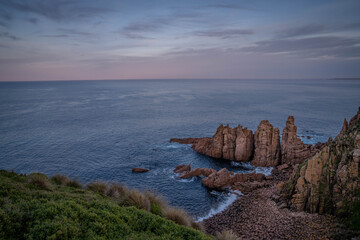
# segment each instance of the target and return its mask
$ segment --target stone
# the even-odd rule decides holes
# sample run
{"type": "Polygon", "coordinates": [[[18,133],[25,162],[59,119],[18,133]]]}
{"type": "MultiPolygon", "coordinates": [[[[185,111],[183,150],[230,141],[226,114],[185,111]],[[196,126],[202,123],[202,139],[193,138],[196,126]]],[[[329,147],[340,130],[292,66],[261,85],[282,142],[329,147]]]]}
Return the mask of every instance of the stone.
{"type": "Polygon", "coordinates": [[[185,173],[185,174],[180,176],[180,178],[189,178],[198,176],[202,175],[201,169],[199,168],[195,168],[195,169],[190,171],[190,172],[185,173]]]}
{"type": "Polygon", "coordinates": [[[277,166],[280,162],[280,140],[279,129],[272,126],[268,120],[264,120],[260,122],[260,123],[254,135],[254,145],[255,149],[254,154],[254,159],[251,161],[252,165],[257,166],[266,167],[273,166],[277,166]]]}
{"type": "Polygon", "coordinates": [[[190,164],[186,165],[182,164],[184,165],[178,165],[173,171],[176,173],[181,173],[188,172],[192,169],[191,168],[190,164]]]}
{"type": "Polygon", "coordinates": [[[285,163],[285,164],[280,165],[276,168],[280,171],[281,171],[290,167],[289,165],[285,163]]]}
{"type": "Polygon", "coordinates": [[[150,170],[148,169],[142,168],[138,168],[134,167],[136,168],[132,168],[132,172],[143,173],[143,172],[147,172],[150,170]]]}
{"type": "Polygon", "coordinates": [[[283,129],[281,149],[281,163],[284,164],[294,165],[303,163],[306,159],[314,155],[314,154],[319,151],[310,144],[304,144],[301,139],[297,137],[297,127],[294,123],[294,116],[289,116],[284,129],[283,129]]]}
{"type": "Polygon", "coordinates": [[[202,179],[202,184],[206,187],[211,189],[222,190],[230,186],[231,184],[230,174],[225,167],[217,172],[215,172],[210,175],[209,176],[202,179]]]}

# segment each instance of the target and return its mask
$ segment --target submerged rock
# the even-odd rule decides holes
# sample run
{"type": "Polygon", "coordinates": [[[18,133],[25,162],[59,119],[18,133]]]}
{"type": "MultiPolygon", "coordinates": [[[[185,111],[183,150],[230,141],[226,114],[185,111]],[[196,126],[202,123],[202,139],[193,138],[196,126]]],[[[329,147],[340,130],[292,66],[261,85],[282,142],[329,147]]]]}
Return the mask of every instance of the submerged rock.
{"type": "Polygon", "coordinates": [[[132,172],[143,173],[143,172],[147,172],[150,170],[148,169],[142,168],[138,168],[134,167],[136,168],[132,168],[132,172]]]}

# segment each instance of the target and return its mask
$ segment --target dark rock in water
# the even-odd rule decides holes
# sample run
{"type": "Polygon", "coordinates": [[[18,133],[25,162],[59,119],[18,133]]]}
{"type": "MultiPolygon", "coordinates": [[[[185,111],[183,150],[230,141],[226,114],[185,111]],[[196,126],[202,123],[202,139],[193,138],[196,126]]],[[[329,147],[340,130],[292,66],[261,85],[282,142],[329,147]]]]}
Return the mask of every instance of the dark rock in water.
{"type": "Polygon", "coordinates": [[[311,136],[306,136],[307,139],[311,139],[311,136]]]}
{"type": "Polygon", "coordinates": [[[138,168],[132,168],[132,172],[143,173],[144,172],[148,172],[149,170],[150,169],[138,168]]]}
{"type": "Polygon", "coordinates": [[[280,163],[280,140],[279,129],[272,126],[268,120],[264,120],[260,122],[260,123],[255,133],[254,138],[254,143],[255,147],[254,158],[251,162],[254,166],[259,166],[263,167],[276,166],[280,163]]]}
{"type": "Polygon", "coordinates": [[[191,169],[191,168],[190,164],[186,165],[178,165],[173,171],[176,173],[185,173],[190,171],[191,169]]]}
{"type": "Polygon", "coordinates": [[[304,144],[297,136],[297,127],[294,123],[294,116],[289,116],[284,129],[283,130],[282,140],[281,153],[282,155],[281,160],[282,164],[287,164],[291,165],[300,164],[304,162],[308,158],[314,155],[314,154],[319,151],[310,144],[304,144]]]}

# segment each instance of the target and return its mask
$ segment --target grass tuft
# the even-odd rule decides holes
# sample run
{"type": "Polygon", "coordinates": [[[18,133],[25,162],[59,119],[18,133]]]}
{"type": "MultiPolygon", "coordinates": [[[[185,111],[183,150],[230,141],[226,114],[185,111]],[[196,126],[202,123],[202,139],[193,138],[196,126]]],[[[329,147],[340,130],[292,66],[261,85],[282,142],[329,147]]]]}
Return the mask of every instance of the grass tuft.
{"type": "Polygon", "coordinates": [[[80,183],[81,182],[75,179],[71,180],[69,180],[71,181],[67,183],[66,186],[74,188],[82,188],[82,184],[80,183]]]}
{"type": "Polygon", "coordinates": [[[139,191],[135,189],[130,189],[132,190],[128,191],[126,198],[126,203],[132,206],[134,206],[140,209],[142,209],[150,212],[151,210],[151,205],[150,201],[144,194],[139,191]]]}
{"type": "Polygon", "coordinates": [[[108,191],[107,191],[106,195],[112,198],[119,199],[125,198],[126,195],[129,190],[128,191],[127,187],[118,183],[115,183],[108,187],[108,191]]]}
{"type": "Polygon", "coordinates": [[[28,176],[28,181],[29,183],[38,187],[42,189],[44,189],[49,190],[51,185],[46,175],[39,173],[33,173],[28,176]]]}
{"type": "Polygon", "coordinates": [[[217,240],[237,240],[241,239],[237,236],[237,234],[231,230],[224,230],[221,232],[216,232],[216,234],[215,235],[217,240]]]}
{"type": "Polygon", "coordinates": [[[193,220],[183,209],[173,208],[165,208],[164,211],[163,216],[168,219],[180,225],[185,225],[183,226],[191,227],[193,220]]]}
{"type": "Polygon", "coordinates": [[[106,182],[100,181],[97,181],[89,183],[86,187],[86,189],[100,194],[104,196],[105,196],[108,190],[108,186],[106,182]]]}
{"type": "Polygon", "coordinates": [[[67,176],[59,174],[57,174],[52,177],[51,178],[52,182],[53,182],[58,185],[63,185],[63,186],[68,184],[71,180],[67,176]]]}

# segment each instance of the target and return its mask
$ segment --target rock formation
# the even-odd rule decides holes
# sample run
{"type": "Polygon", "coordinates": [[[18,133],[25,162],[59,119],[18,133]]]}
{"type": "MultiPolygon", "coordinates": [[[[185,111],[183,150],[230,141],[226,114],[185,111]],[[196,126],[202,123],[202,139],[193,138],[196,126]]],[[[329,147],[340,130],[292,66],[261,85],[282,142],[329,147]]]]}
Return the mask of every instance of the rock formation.
{"type": "Polygon", "coordinates": [[[188,165],[180,165],[175,168],[174,171],[180,174],[180,178],[185,178],[198,177],[203,176],[202,183],[205,187],[212,189],[218,190],[222,190],[228,187],[237,185],[236,189],[240,189],[245,191],[249,191],[249,187],[252,189],[263,186],[263,184],[258,184],[262,182],[267,179],[264,174],[254,172],[249,174],[234,174],[234,172],[227,171],[226,167],[218,171],[213,169],[205,168],[196,168],[192,170],[190,168],[190,164],[188,165]]]}
{"type": "MultiPolygon", "coordinates": [[[[215,158],[231,160],[242,162],[247,162],[251,161],[252,165],[264,167],[276,166],[282,164],[292,165],[301,163],[306,159],[313,156],[329,143],[318,143],[314,146],[310,144],[304,144],[297,136],[297,128],[294,123],[294,116],[289,116],[283,131],[282,147],[280,141],[279,129],[272,126],[269,121],[265,120],[261,121],[255,133],[239,125],[234,128],[227,126],[220,125],[212,138],[188,138],[182,139],[174,138],[169,141],[187,144],[192,144],[192,148],[198,153],[215,158]]],[[[346,131],[347,127],[346,119],[342,132],[346,131]]]]}
{"type": "Polygon", "coordinates": [[[227,126],[220,125],[217,130],[215,134],[212,138],[205,138],[199,139],[193,143],[193,149],[197,152],[201,154],[209,156],[215,158],[219,158],[238,161],[244,162],[248,162],[250,160],[253,153],[253,134],[251,130],[244,128],[240,125],[234,128],[230,128],[228,124],[227,126]]]}
{"type": "Polygon", "coordinates": [[[297,128],[294,123],[294,116],[289,116],[284,129],[283,129],[281,149],[281,160],[282,164],[286,164],[293,165],[303,163],[305,159],[309,158],[320,150],[315,149],[313,145],[309,144],[304,144],[297,136],[297,128]]]}
{"type": "Polygon", "coordinates": [[[190,171],[191,169],[191,168],[190,164],[186,165],[178,165],[173,171],[177,173],[186,173],[190,171]]]}
{"type": "Polygon", "coordinates": [[[272,126],[268,120],[262,120],[255,133],[254,138],[255,151],[254,152],[254,159],[250,162],[255,166],[260,166],[264,167],[273,166],[277,166],[280,162],[280,140],[279,129],[272,126]]]}
{"type": "Polygon", "coordinates": [[[236,133],[235,150],[235,160],[241,162],[249,162],[253,154],[254,144],[254,140],[253,133],[252,131],[242,127],[241,125],[237,125],[239,126],[235,128],[236,133]]]}
{"type": "Polygon", "coordinates": [[[142,173],[145,172],[149,171],[149,169],[139,168],[135,168],[137,167],[133,168],[132,167],[132,172],[142,173]]]}
{"type": "Polygon", "coordinates": [[[313,213],[334,213],[340,215],[352,214],[352,210],[353,202],[360,202],[360,193],[359,195],[360,183],[359,165],[360,157],[360,114],[358,113],[350,122],[347,131],[343,132],[343,135],[338,137],[320,152],[296,168],[288,182],[284,186],[282,190],[284,195],[288,200],[289,205],[294,209],[300,211],[304,210],[313,213]]]}

